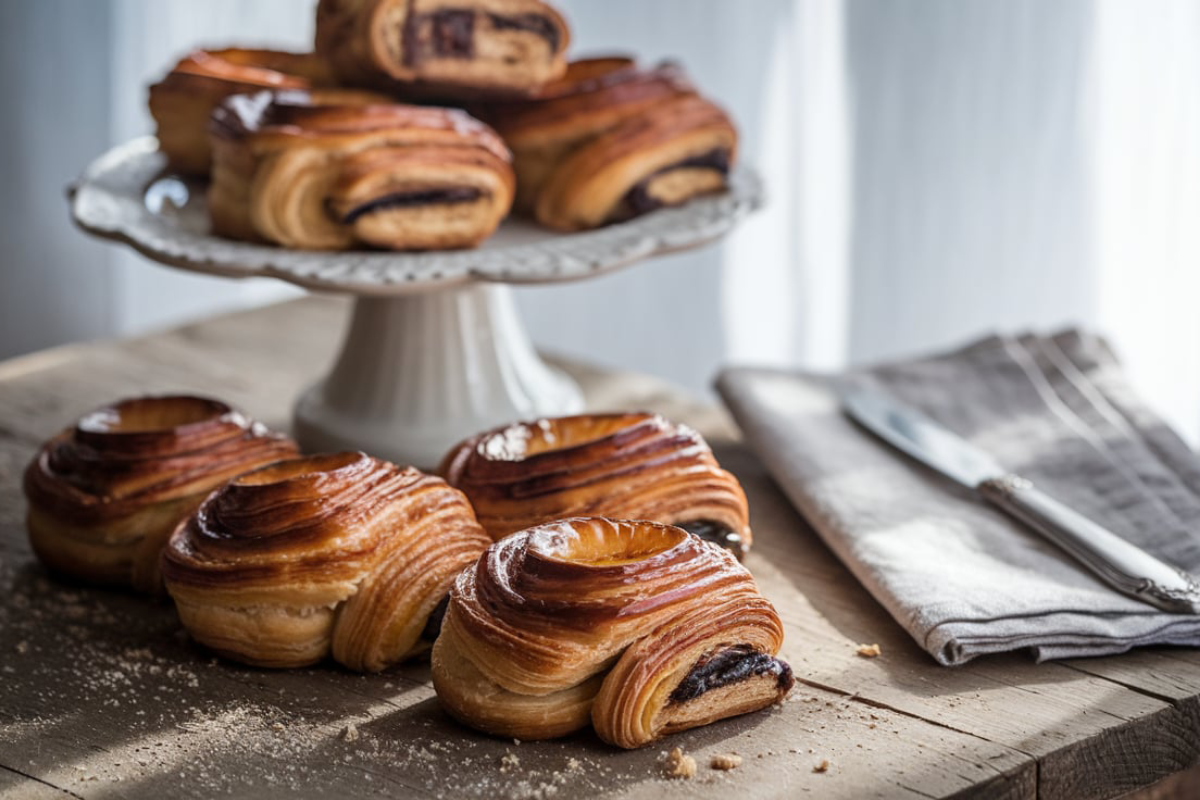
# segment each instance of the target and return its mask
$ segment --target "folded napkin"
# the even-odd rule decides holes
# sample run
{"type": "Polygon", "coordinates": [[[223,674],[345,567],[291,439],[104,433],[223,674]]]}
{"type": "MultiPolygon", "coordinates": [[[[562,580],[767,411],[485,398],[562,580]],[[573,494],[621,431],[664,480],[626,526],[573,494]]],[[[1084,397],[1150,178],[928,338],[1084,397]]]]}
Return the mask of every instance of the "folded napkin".
{"type": "Polygon", "coordinates": [[[718,388],[748,440],[787,495],[852,572],[928,652],[945,665],[961,664],[981,654],[1031,648],[1038,660],[1117,653],[1145,644],[1200,645],[1200,617],[1163,612],[1110,589],[1058,549],[963,488],[898,453],[852,423],[839,409],[838,391],[861,384],[886,391],[992,454],[1007,469],[1027,477],[1049,494],[1169,563],[1200,573],[1200,458],[1131,391],[1106,343],[1094,336],[1071,330],[1053,337],[992,337],[944,355],[831,376],[768,369],[732,368],[719,375],[718,388]]]}

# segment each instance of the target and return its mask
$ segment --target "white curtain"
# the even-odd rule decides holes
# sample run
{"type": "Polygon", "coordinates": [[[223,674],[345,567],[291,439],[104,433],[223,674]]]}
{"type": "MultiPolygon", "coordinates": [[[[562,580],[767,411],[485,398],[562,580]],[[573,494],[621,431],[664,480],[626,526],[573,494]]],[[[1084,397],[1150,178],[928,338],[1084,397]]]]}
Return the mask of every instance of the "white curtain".
{"type": "MultiPolygon", "coordinates": [[[[575,53],[632,52],[647,62],[676,56],[704,89],[730,109],[742,132],[741,156],[768,178],[769,205],[721,244],[577,284],[518,290],[519,306],[536,341],[550,349],[605,364],[658,373],[702,393],[720,364],[735,361],[828,368],[944,347],[990,331],[1084,323],[1109,334],[1145,395],[1195,441],[1200,434],[1200,279],[1200,7],[1190,0],[1005,0],[560,0],[575,29],[575,53]]],[[[85,336],[135,332],[224,308],[284,297],[290,290],[273,282],[241,283],[197,277],[150,265],[125,250],[93,243],[70,228],[60,190],[102,147],[150,130],[143,88],[191,45],[241,42],[303,47],[311,38],[310,4],[289,0],[102,0],[0,4],[0,46],[24,68],[0,73],[0,86],[10,107],[0,163],[8,192],[0,201],[0,227],[8,263],[0,278],[0,356],[85,336]]]]}

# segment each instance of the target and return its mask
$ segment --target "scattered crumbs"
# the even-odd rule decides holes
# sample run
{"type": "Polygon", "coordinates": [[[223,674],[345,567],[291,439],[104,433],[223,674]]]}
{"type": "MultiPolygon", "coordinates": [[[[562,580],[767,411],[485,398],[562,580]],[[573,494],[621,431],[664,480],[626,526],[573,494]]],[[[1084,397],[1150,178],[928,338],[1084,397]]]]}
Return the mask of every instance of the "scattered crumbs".
{"type": "Polygon", "coordinates": [[[697,771],[696,761],[692,756],[684,754],[680,747],[676,747],[666,756],[663,762],[663,772],[667,777],[675,779],[689,779],[695,776],[697,771]]]}
{"type": "Polygon", "coordinates": [[[735,769],[742,764],[742,757],[734,754],[719,754],[712,756],[710,763],[711,768],[717,770],[727,771],[735,769]]]}
{"type": "Polygon", "coordinates": [[[881,655],[881,647],[877,644],[859,644],[855,653],[859,656],[865,658],[874,658],[881,655]]]}
{"type": "Polygon", "coordinates": [[[830,764],[829,759],[822,759],[819,763],[813,766],[812,771],[815,773],[825,773],[829,770],[830,764]]]}
{"type": "Polygon", "coordinates": [[[519,757],[512,753],[507,753],[500,759],[500,772],[506,773],[519,767],[520,763],[519,757]]]}
{"type": "Polygon", "coordinates": [[[357,727],[352,723],[344,728],[341,733],[341,738],[347,742],[356,742],[359,738],[359,733],[357,727]]]}
{"type": "Polygon", "coordinates": [[[582,762],[577,759],[572,757],[568,759],[567,764],[567,770],[573,772],[581,771],[583,767],[582,762]]]}
{"type": "Polygon", "coordinates": [[[24,655],[28,653],[29,647],[28,642],[24,641],[20,641],[15,647],[16,651],[19,655],[24,655]]]}

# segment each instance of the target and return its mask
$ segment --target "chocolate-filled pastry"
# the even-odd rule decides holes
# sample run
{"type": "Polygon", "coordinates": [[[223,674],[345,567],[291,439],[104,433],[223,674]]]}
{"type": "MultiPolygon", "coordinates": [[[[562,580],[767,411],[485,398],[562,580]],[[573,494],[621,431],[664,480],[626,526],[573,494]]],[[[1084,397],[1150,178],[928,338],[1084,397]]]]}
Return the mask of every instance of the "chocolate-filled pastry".
{"type": "Polygon", "coordinates": [[[648,413],[581,415],[516,423],[484,432],[459,443],[445,457],[438,470],[450,484],[462,490],[474,505],[478,519],[494,540],[541,523],[573,516],[601,516],[624,519],[645,519],[677,525],[731,550],[740,560],[752,543],[746,497],[735,476],[720,467],[708,445],[696,430],[648,413]]]}
{"type": "Polygon", "coordinates": [[[676,527],[652,523],[577,517],[536,527],[498,542],[456,579],[441,632],[432,652],[432,677],[439,699],[451,715],[467,725],[495,735],[525,739],[556,738],[591,724],[601,739],[622,748],[640,747],[669,734],[766,707],[782,700],[794,683],[790,667],[776,657],[783,639],[782,623],[772,605],[760,594],[751,575],[726,551],[676,527]]]}
{"type": "Polygon", "coordinates": [[[662,207],[679,205],[696,196],[724,191],[735,156],[737,135],[730,119],[720,107],[698,96],[683,96],[665,102],[631,118],[571,152],[556,167],[540,189],[534,207],[535,218],[545,226],[567,231],[586,229],[635,217],[662,207]]]}
{"type": "Polygon", "coordinates": [[[366,91],[326,90],[310,92],[268,92],[230,97],[213,112],[211,132],[215,156],[208,202],[214,233],[234,238],[272,242],[286,247],[330,250],[369,246],[401,250],[471,248],[492,233],[511,206],[514,179],[507,148],[491,128],[459,110],[394,104],[366,91]]]}
{"type": "Polygon", "coordinates": [[[216,50],[196,50],[185,57],[161,80],[149,88],[149,109],[157,124],[157,136],[171,168],[192,175],[207,176],[211,161],[211,148],[208,136],[209,119],[214,106],[230,95],[270,89],[304,89],[333,85],[333,78],[325,61],[316,55],[257,49],[228,48],[216,50]]]}
{"type": "Polygon", "coordinates": [[[230,659],[265,667],[299,667],[331,657],[354,671],[378,671],[429,648],[440,627],[443,603],[456,573],[479,557],[489,542],[463,495],[438,478],[356,452],[320,455],[284,461],[238,477],[207,498],[196,514],[175,530],[163,555],[163,574],[184,626],[195,639],[230,659]]]}
{"type": "Polygon", "coordinates": [[[247,470],[297,454],[293,441],[270,432],[220,401],[190,396],[131,398],[91,412],[43,446],[24,473],[24,488],[28,501],[28,528],[33,551],[51,570],[90,584],[131,587],[147,593],[162,591],[158,558],[176,524],[193,512],[212,489],[247,470]]]}
{"type": "Polygon", "coordinates": [[[517,194],[513,208],[523,214],[532,215],[538,194],[559,163],[573,151],[630,118],[677,97],[695,94],[695,90],[680,68],[671,62],[649,70],[638,69],[630,57],[612,56],[572,61],[562,77],[546,85],[529,100],[487,104],[479,108],[483,118],[494,126],[512,150],[517,180],[517,194]]]}
{"type": "Polygon", "coordinates": [[[566,22],[552,6],[540,0],[321,0],[317,8],[316,51],[326,57],[344,84],[393,89],[406,97],[415,92],[449,98],[467,99],[480,96],[525,95],[562,74],[565,68],[564,53],[571,39],[566,22]]]}

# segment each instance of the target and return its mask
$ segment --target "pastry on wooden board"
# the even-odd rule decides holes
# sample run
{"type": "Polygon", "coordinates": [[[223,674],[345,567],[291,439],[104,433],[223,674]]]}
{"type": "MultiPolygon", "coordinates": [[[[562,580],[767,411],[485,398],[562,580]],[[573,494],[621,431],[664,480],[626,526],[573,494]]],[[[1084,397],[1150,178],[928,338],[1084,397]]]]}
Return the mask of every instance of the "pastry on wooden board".
{"type": "Polygon", "coordinates": [[[163,554],[162,572],[183,624],[193,638],[227,658],[258,666],[284,668],[308,665],[330,657],[353,671],[376,672],[427,650],[438,633],[448,590],[458,572],[476,560],[490,542],[463,495],[439,478],[355,452],[313,455],[284,461],[241,475],[207,498],[195,514],[174,532],[163,554]]]}
{"type": "Polygon", "coordinates": [[[651,520],[680,526],[729,549],[740,559],[753,543],[746,497],[735,476],[720,467],[707,443],[694,429],[646,412],[580,415],[515,423],[480,433],[454,446],[437,470],[472,501],[481,524],[496,541],[525,528],[565,517],[586,516],[651,520]]]}
{"type": "Polygon", "coordinates": [[[298,454],[294,441],[268,430],[222,402],[192,395],[129,398],[89,413],[49,441],[39,451],[25,472],[24,487],[28,502],[28,528],[33,551],[53,571],[90,584],[124,586],[151,593],[162,591],[158,560],[169,535],[213,489],[242,472],[298,454]]]}
{"type": "Polygon", "coordinates": [[[727,551],[677,527],[648,522],[613,521],[601,518],[573,518],[535,527],[497,542],[455,580],[441,633],[432,651],[432,676],[439,700],[451,715],[468,726],[496,735],[527,740],[559,737],[591,725],[603,741],[625,748],[641,747],[666,735],[766,707],[782,700],[795,682],[790,667],[776,657],[783,639],[782,623],[772,605],[760,594],[750,573],[727,551]]]}

